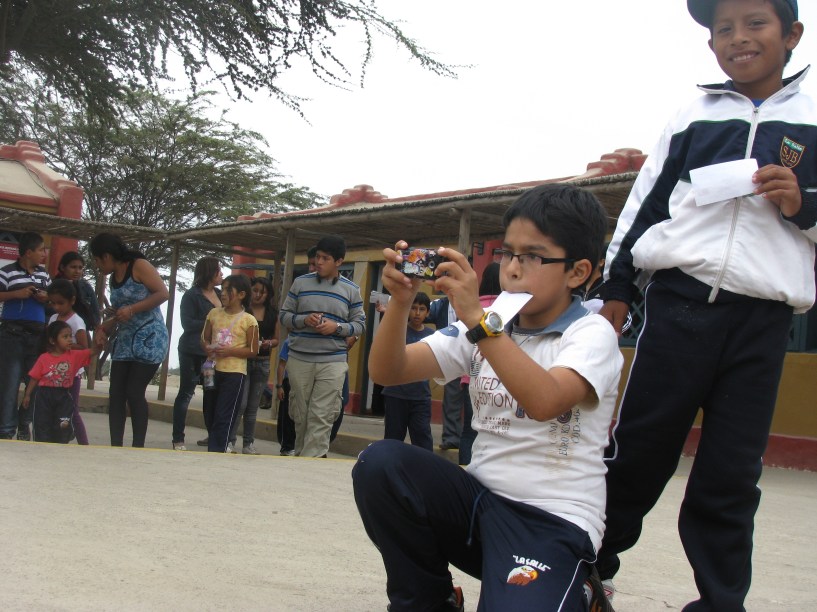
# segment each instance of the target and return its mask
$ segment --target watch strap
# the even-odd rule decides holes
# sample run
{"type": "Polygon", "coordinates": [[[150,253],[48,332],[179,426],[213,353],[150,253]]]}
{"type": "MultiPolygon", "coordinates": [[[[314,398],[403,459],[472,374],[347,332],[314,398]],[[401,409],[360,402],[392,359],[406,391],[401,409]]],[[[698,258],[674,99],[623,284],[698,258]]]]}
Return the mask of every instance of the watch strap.
{"type": "Polygon", "coordinates": [[[490,311],[485,311],[478,325],[466,332],[466,339],[473,344],[475,344],[488,337],[495,337],[500,335],[504,332],[501,330],[496,333],[490,331],[486,324],[486,318],[491,314],[490,311]]]}
{"type": "Polygon", "coordinates": [[[481,319],[479,324],[473,328],[468,330],[465,335],[467,340],[471,343],[474,344],[478,343],[481,340],[488,337],[488,334],[481,319]]]}

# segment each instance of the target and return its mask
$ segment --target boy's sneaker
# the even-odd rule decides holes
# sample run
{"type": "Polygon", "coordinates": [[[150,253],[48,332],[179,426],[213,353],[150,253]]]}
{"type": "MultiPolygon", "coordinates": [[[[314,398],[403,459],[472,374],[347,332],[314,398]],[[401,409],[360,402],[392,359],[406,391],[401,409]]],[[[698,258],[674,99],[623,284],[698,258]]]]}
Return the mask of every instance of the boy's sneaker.
{"type": "Polygon", "coordinates": [[[444,604],[436,609],[441,612],[464,612],[464,598],[462,588],[458,586],[455,586],[451,594],[444,604]]]}
{"type": "MultiPolygon", "coordinates": [[[[455,586],[449,598],[439,606],[433,609],[436,612],[464,612],[464,598],[462,588],[458,586],[455,586]]],[[[390,605],[386,607],[388,612],[391,608],[390,605]]]]}
{"type": "Polygon", "coordinates": [[[199,446],[208,446],[209,444],[209,436],[199,440],[195,443],[199,446]]]}
{"type": "Polygon", "coordinates": [[[173,450],[178,451],[185,451],[187,450],[185,446],[184,442],[172,442],[172,444],[173,450]]]}
{"type": "Polygon", "coordinates": [[[616,590],[612,580],[610,579],[602,580],[602,584],[604,591],[605,596],[610,603],[613,601],[616,590]]]}
{"type": "Polygon", "coordinates": [[[233,444],[232,442],[228,442],[225,453],[230,454],[237,454],[233,444]]]}
{"type": "MultiPolygon", "coordinates": [[[[600,579],[597,569],[593,565],[590,575],[584,584],[584,593],[588,606],[589,612],[614,612],[610,599],[607,595],[607,588],[600,579]]],[[[615,591],[611,581],[607,580],[611,594],[614,594],[615,591]]]]}
{"type": "Polygon", "coordinates": [[[16,436],[17,440],[24,441],[31,441],[31,433],[29,424],[22,427],[19,427],[16,436]]]}
{"type": "Polygon", "coordinates": [[[286,450],[282,448],[279,452],[280,457],[281,456],[295,456],[295,452],[294,449],[290,449],[286,450]]]}
{"type": "Polygon", "coordinates": [[[258,455],[260,454],[258,450],[255,448],[253,443],[249,443],[251,444],[245,445],[243,447],[242,452],[243,454],[258,455]]]}

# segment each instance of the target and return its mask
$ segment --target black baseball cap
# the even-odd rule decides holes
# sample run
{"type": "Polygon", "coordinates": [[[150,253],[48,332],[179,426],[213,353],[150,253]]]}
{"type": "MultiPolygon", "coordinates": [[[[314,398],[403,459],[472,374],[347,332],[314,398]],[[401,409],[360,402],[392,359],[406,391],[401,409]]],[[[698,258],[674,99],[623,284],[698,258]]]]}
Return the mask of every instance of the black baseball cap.
{"type": "MultiPolygon", "coordinates": [[[[718,0],[687,0],[688,10],[695,21],[707,28],[711,28],[714,8],[718,0]]],[[[796,21],[798,18],[798,9],[797,0],[786,0],[793,12],[796,21]]]]}

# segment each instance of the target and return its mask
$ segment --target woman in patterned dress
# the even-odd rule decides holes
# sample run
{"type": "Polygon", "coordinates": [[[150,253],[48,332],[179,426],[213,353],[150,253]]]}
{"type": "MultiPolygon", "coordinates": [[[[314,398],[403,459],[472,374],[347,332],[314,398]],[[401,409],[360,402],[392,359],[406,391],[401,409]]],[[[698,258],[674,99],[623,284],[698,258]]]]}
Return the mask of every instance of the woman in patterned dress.
{"type": "Polygon", "coordinates": [[[97,267],[102,273],[109,274],[110,299],[114,312],[97,328],[98,342],[105,342],[115,329],[116,334],[111,351],[109,402],[109,421],[112,446],[123,446],[127,404],[130,408],[134,447],[144,447],[148,421],[148,407],[145,395],[146,388],[168,351],[169,340],[166,326],[159,306],[169,298],[168,290],[157,271],[139,251],[129,249],[118,236],[108,233],[100,233],[92,239],[89,246],[97,267]]]}

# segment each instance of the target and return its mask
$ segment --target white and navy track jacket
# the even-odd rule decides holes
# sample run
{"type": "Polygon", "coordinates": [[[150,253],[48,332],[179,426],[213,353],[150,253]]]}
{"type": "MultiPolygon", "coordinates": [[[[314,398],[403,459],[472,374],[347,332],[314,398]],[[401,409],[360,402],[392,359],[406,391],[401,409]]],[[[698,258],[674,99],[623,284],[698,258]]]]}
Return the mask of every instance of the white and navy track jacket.
{"type": "Polygon", "coordinates": [[[647,159],[620,216],[607,253],[603,298],[631,302],[636,286],[643,287],[657,270],[678,270],[708,286],[708,301],[713,302],[723,289],[741,295],[784,302],[794,307],[795,312],[806,312],[815,301],[814,242],[817,238],[817,107],[813,99],[798,89],[809,68],[784,81],[784,87],[757,107],[751,100],[723,85],[700,86],[705,94],[683,109],[669,122],[656,148],[647,159]],[[756,158],[759,168],[772,163],[791,168],[797,177],[803,198],[802,210],[793,217],[783,217],[776,205],[758,196],[746,196],[698,207],[690,184],[690,170],[745,158],[756,158]]]}

